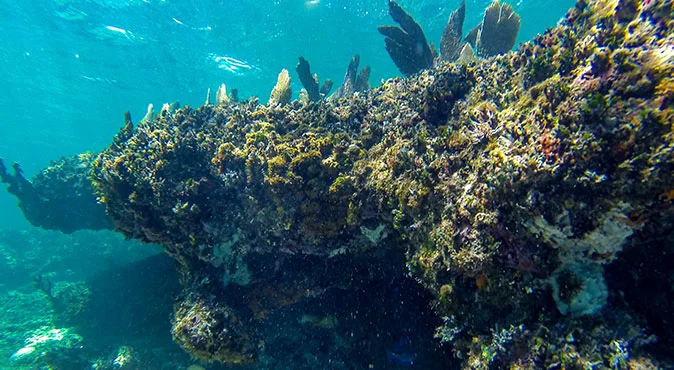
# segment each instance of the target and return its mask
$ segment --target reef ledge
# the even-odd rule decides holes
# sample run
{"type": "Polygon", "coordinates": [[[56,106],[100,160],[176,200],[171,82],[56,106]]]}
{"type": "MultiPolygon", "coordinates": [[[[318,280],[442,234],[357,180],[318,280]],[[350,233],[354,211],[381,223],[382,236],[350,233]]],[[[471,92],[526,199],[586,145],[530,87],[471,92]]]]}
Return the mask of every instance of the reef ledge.
{"type": "MultiPolygon", "coordinates": [[[[412,274],[432,296],[430,306],[441,320],[435,336],[464,368],[582,368],[591,364],[617,368],[653,365],[670,360],[652,349],[657,335],[660,345],[672,344],[674,328],[666,316],[671,308],[643,309],[633,276],[645,258],[652,267],[670,275],[674,218],[674,10],[672,0],[580,0],[560,24],[510,53],[462,65],[446,63],[404,79],[387,80],[381,87],[331,101],[264,106],[255,100],[166,111],[133,127],[131,120],[98,157],[81,156],[93,170],[86,176],[116,230],[128,237],[162,245],[178,263],[183,289],[173,320],[173,339],[200,359],[230,363],[255,363],[265,351],[262,324],[269,314],[307,300],[319,300],[331,288],[349,292],[354,276],[364,280],[373,274],[412,274]],[[390,256],[399,256],[399,266],[387,266],[390,256]]],[[[671,288],[649,293],[658,298],[674,296],[671,288]]]]}

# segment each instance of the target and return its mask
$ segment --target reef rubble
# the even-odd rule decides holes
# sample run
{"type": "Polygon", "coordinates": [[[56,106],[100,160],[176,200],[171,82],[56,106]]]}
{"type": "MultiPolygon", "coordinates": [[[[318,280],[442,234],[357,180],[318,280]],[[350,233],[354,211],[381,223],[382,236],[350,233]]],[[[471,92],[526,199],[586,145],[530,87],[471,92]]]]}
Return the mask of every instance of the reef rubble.
{"type": "MultiPolygon", "coordinates": [[[[673,342],[671,323],[630,300],[633,275],[610,270],[615,261],[636,274],[640,267],[620,259],[623,253],[671,257],[674,202],[674,3],[670,0],[579,0],[560,24],[508,54],[461,64],[444,62],[407,78],[388,80],[380,87],[329,100],[262,105],[255,98],[237,103],[167,110],[135,126],[127,124],[110,146],[89,163],[91,185],[117,230],[130,238],[160,244],[177,262],[183,288],[173,319],[173,337],[183,348],[201,359],[231,363],[254,363],[264,352],[264,336],[258,328],[273,311],[307,300],[318,300],[332,288],[349,292],[354,274],[361,280],[372,274],[412,274],[432,297],[431,306],[439,318],[437,340],[465,368],[643,368],[672,360],[656,350],[673,342]],[[404,255],[404,267],[384,267],[390,255],[404,255]]],[[[674,294],[671,289],[651,292],[660,302],[674,294]]],[[[668,278],[672,269],[651,260],[668,278]]]]}

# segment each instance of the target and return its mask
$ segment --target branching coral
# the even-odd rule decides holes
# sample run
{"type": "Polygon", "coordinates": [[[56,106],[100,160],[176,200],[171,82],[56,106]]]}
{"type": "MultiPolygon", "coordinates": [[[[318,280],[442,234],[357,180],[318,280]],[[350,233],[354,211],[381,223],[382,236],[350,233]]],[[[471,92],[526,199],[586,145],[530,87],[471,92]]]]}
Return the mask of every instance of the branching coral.
{"type": "Polygon", "coordinates": [[[457,9],[451,13],[442,35],[439,57],[432,45],[427,43],[425,35],[417,22],[395,2],[389,0],[389,13],[402,28],[391,26],[379,26],[379,31],[385,36],[386,48],[395,64],[404,75],[410,75],[431,67],[435,63],[442,61],[456,62],[464,64],[477,60],[477,56],[485,58],[505,53],[511,50],[514,46],[520,26],[520,17],[509,4],[501,4],[496,0],[486,10],[482,21],[462,39],[466,8],[465,1],[462,1],[457,9]]]}
{"type": "Polygon", "coordinates": [[[300,56],[299,58],[299,62],[295,68],[307,94],[308,101],[312,101],[315,102],[320,100],[327,95],[332,88],[333,81],[327,78],[319,90],[319,85],[318,76],[311,73],[310,65],[307,60],[300,56]]]}
{"type": "Polygon", "coordinates": [[[278,76],[277,82],[272,91],[269,100],[268,104],[271,106],[284,105],[289,103],[291,99],[292,95],[292,91],[290,85],[290,77],[288,71],[285,69],[283,69],[278,76]]]}
{"type": "Polygon", "coordinates": [[[473,30],[466,36],[466,41],[472,44],[477,50],[477,54],[482,57],[488,57],[508,52],[514,47],[516,39],[520,26],[520,18],[511,6],[505,3],[501,5],[498,0],[495,0],[485,11],[483,21],[473,30]]]}
{"type": "Polygon", "coordinates": [[[330,96],[331,99],[347,98],[357,92],[363,92],[370,89],[369,79],[370,71],[370,66],[363,67],[359,73],[358,69],[360,61],[360,55],[355,55],[351,60],[348,67],[342,84],[333,95],[330,96]]]}
{"type": "Polygon", "coordinates": [[[389,0],[389,15],[401,26],[382,26],[378,27],[379,32],[385,36],[386,49],[394,62],[401,72],[406,75],[411,75],[421,70],[429,68],[433,65],[434,53],[431,47],[428,43],[421,27],[402,7],[393,0],[389,0]]]}
{"type": "Polygon", "coordinates": [[[465,19],[466,5],[464,0],[455,11],[451,13],[443,32],[440,44],[440,58],[443,60],[452,61],[458,59],[462,49],[461,44],[462,40],[464,19],[465,19]]]}

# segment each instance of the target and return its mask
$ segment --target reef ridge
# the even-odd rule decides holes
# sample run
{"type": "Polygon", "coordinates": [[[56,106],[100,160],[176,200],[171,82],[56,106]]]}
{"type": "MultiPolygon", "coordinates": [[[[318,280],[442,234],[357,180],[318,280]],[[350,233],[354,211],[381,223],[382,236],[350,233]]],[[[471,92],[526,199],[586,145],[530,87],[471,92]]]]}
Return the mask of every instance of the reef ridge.
{"type": "MultiPolygon", "coordinates": [[[[621,259],[622,254],[669,255],[674,221],[674,28],[672,0],[580,0],[560,24],[508,54],[462,64],[443,62],[408,78],[387,80],[382,86],[335,99],[262,105],[255,98],[237,103],[163,110],[154,118],[124,128],[109,146],[90,163],[92,188],[118,231],[130,238],[160,244],[178,263],[183,290],[173,317],[174,340],[200,359],[230,363],[252,363],[265,354],[261,327],[270,313],[307,300],[320,300],[324,293],[337,288],[348,292],[355,275],[364,280],[376,265],[382,275],[410,274],[432,295],[431,306],[441,320],[435,336],[464,368],[580,368],[600,364],[605,368],[644,366],[668,360],[650,351],[657,335],[661,344],[671,343],[673,328],[660,312],[646,312],[630,297],[631,275],[611,268],[619,261],[626,272],[640,269],[621,259]],[[382,267],[393,254],[404,258],[404,266],[382,267]],[[612,290],[611,280],[625,291],[612,290]]],[[[652,292],[654,296],[673,297],[671,291],[652,292]]]]}

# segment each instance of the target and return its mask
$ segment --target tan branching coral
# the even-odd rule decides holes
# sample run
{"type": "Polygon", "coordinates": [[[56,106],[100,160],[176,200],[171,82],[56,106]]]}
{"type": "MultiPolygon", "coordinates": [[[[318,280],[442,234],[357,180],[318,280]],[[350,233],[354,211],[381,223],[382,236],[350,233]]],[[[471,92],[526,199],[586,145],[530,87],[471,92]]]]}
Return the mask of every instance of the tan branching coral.
{"type": "Polygon", "coordinates": [[[509,4],[500,4],[498,0],[495,0],[485,11],[484,17],[476,32],[471,32],[469,35],[475,34],[475,40],[469,40],[476,48],[478,55],[482,57],[488,57],[508,52],[513,48],[519,31],[521,22],[520,17],[509,4]]]}
{"type": "Polygon", "coordinates": [[[292,92],[290,85],[291,80],[287,69],[283,69],[278,76],[277,82],[272,91],[269,100],[268,104],[271,106],[275,106],[288,104],[291,100],[292,92]]]}
{"type": "Polygon", "coordinates": [[[465,17],[466,7],[465,0],[464,0],[455,11],[450,14],[448,21],[443,32],[440,44],[440,59],[448,61],[452,61],[458,58],[463,51],[462,44],[463,26],[465,17]]]}
{"type": "Polygon", "coordinates": [[[225,84],[224,83],[220,85],[220,86],[216,92],[216,104],[220,105],[224,105],[229,104],[230,100],[230,98],[227,93],[227,89],[225,84]]]}

